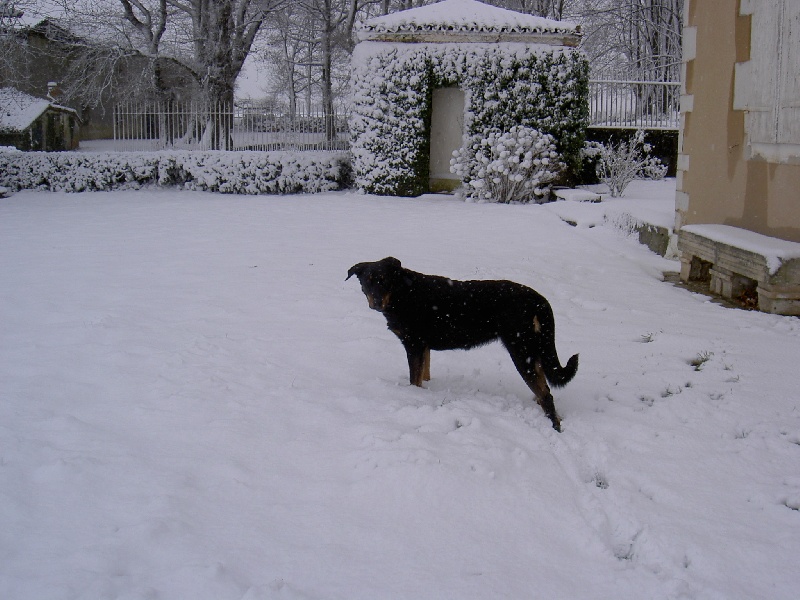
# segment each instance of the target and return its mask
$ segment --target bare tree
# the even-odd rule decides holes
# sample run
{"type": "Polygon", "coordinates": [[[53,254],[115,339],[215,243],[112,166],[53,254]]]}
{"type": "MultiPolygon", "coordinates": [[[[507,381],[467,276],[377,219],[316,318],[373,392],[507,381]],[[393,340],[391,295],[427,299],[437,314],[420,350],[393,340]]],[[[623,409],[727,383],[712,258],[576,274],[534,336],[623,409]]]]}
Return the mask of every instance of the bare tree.
{"type": "Polygon", "coordinates": [[[0,25],[4,30],[6,26],[15,24],[24,14],[22,7],[23,3],[13,0],[0,0],[0,25]]]}
{"type": "Polygon", "coordinates": [[[274,92],[288,100],[289,114],[294,118],[301,103],[305,104],[306,112],[310,114],[314,100],[318,95],[320,77],[318,69],[319,40],[316,34],[316,23],[302,6],[292,4],[285,7],[270,19],[267,29],[266,40],[266,50],[259,55],[266,63],[274,92]]]}
{"type": "Polygon", "coordinates": [[[150,61],[155,82],[169,66],[183,70],[195,80],[205,100],[212,102],[232,103],[235,82],[266,18],[287,0],[62,0],[67,22],[78,29],[93,27],[94,33],[89,40],[97,49],[96,55],[105,47],[110,61],[114,56],[118,60],[135,56],[150,61]]]}
{"type": "Polygon", "coordinates": [[[232,103],[235,82],[253,45],[255,39],[267,16],[277,8],[282,0],[148,0],[118,0],[124,11],[124,19],[138,34],[141,45],[138,49],[147,56],[163,56],[179,63],[192,72],[208,101],[232,103]]]}
{"type": "MultiPolygon", "coordinates": [[[[235,82],[266,18],[286,0],[59,0],[64,21],[85,43],[72,59],[66,91],[71,98],[90,103],[90,96],[103,97],[97,92],[116,85],[117,97],[121,89],[136,90],[135,97],[174,97],[174,90],[187,86],[176,85],[176,80],[191,80],[198,91],[199,99],[212,106],[233,106],[235,82]]],[[[230,142],[231,119],[218,117],[204,129],[213,131],[214,147],[227,147],[230,142]]]]}
{"type": "Polygon", "coordinates": [[[610,71],[631,78],[654,81],[678,81],[680,74],[683,0],[573,0],[568,4],[566,17],[583,23],[584,39],[583,45],[594,71],[610,71]]]}
{"type": "Polygon", "coordinates": [[[319,36],[322,104],[325,121],[326,140],[333,140],[335,135],[333,119],[334,115],[333,90],[333,54],[336,42],[336,35],[341,26],[350,19],[350,10],[355,11],[357,0],[299,0],[298,4],[302,5],[308,13],[319,26],[319,36]]]}
{"type": "MultiPolygon", "coordinates": [[[[584,35],[584,46],[594,70],[613,70],[628,77],[656,81],[677,81],[680,73],[682,18],[684,0],[482,0],[486,3],[524,13],[560,20],[573,20],[582,24],[584,35]]],[[[384,4],[387,9],[394,3],[387,0],[384,4]]]]}
{"type": "Polygon", "coordinates": [[[566,0],[488,0],[486,3],[528,14],[560,20],[563,18],[566,0]]]}
{"type": "Polygon", "coordinates": [[[16,31],[20,20],[24,14],[22,3],[11,0],[0,0],[0,85],[11,83],[11,81],[7,81],[9,74],[13,73],[14,51],[18,42],[16,38],[16,31]]]}
{"type": "Polygon", "coordinates": [[[270,24],[270,39],[274,43],[265,55],[273,61],[279,61],[280,65],[273,68],[273,73],[288,97],[290,108],[293,115],[301,92],[305,94],[306,103],[310,109],[312,94],[316,95],[322,106],[326,125],[326,136],[329,141],[335,137],[334,110],[335,100],[345,86],[349,55],[353,46],[352,32],[358,15],[364,12],[379,0],[297,0],[281,12],[281,17],[270,24]]]}

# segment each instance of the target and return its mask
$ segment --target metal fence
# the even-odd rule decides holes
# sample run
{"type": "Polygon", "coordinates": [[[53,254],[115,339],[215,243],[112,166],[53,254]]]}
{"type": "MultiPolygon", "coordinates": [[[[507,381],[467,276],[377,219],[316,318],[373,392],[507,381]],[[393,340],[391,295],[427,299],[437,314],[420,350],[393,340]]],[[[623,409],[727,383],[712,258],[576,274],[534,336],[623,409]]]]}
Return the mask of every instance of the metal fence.
{"type": "Polygon", "coordinates": [[[609,79],[596,79],[589,82],[590,127],[675,130],[679,129],[680,95],[680,82],[656,82],[609,79]]]}
{"type": "Polygon", "coordinates": [[[116,150],[139,151],[171,149],[196,150],[339,150],[348,148],[346,115],[342,113],[326,116],[322,110],[299,110],[291,115],[269,106],[250,103],[234,106],[219,104],[213,105],[198,103],[122,103],[114,108],[114,137],[116,150]]]}
{"type": "MultiPolygon", "coordinates": [[[[173,149],[202,150],[346,150],[349,146],[346,115],[343,111],[327,117],[321,109],[299,110],[292,115],[268,105],[249,102],[232,106],[195,103],[133,103],[116,105],[114,112],[114,137],[116,150],[150,150],[173,149]]],[[[679,125],[680,97],[680,83],[635,81],[616,79],[595,79],[589,81],[590,127],[677,130],[679,125]]]]}

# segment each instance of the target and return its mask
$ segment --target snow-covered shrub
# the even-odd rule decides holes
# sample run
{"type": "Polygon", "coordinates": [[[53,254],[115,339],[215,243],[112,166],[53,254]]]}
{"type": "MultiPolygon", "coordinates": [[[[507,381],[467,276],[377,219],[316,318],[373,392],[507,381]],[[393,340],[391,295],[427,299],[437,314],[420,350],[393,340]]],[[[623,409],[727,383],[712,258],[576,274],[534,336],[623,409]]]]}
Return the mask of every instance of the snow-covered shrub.
{"type": "Polygon", "coordinates": [[[483,139],[471,147],[457,150],[451,162],[451,170],[465,182],[464,193],[469,198],[502,203],[539,201],[549,193],[549,185],[559,174],[564,165],[559,158],[553,137],[530,127],[514,126],[508,132],[492,131],[483,139]]]}
{"type": "Polygon", "coordinates": [[[145,185],[178,186],[188,189],[240,194],[279,194],[303,192],[310,193],[335,190],[347,186],[350,170],[348,157],[342,153],[312,152],[280,152],[162,151],[157,152],[93,153],[63,152],[56,153],[36,152],[0,153],[0,185],[15,189],[48,189],[54,191],[105,191],[124,188],[137,188],[145,185]]]}
{"type": "Polygon", "coordinates": [[[354,73],[352,104],[349,120],[354,177],[356,186],[367,193],[403,196],[417,195],[427,190],[429,152],[424,134],[430,121],[431,85],[431,73],[425,61],[417,61],[393,47],[389,52],[375,56],[354,73]]]}
{"type": "Polygon", "coordinates": [[[649,144],[644,143],[645,132],[639,129],[629,140],[615,143],[611,142],[604,144],[593,142],[587,143],[584,152],[584,156],[596,161],[596,171],[599,179],[608,186],[612,197],[620,197],[631,181],[638,178],[661,179],[665,176],[667,168],[657,157],[649,156],[651,149],[649,144]]]}
{"type": "Polygon", "coordinates": [[[378,42],[361,42],[353,55],[352,103],[349,121],[355,183],[360,190],[370,193],[409,196],[427,192],[429,169],[429,134],[433,88],[457,86],[465,91],[465,148],[481,142],[490,130],[507,131],[519,125],[533,128],[553,136],[559,153],[569,169],[578,170],[588,116],[588,61],[577,49],[511,44],[474,43],[470,44],[389,44],[378,42]]]}
{"type": "MultiPolygon", "coordinates": [[[[649,157],[641,171],[643,178],[659,181],[665,178],[668,168],[666,164],[665,166],[658,157],[649,157]]],[[[645,145],[646,152],[650,151],[649,147],[645,145]]]]}

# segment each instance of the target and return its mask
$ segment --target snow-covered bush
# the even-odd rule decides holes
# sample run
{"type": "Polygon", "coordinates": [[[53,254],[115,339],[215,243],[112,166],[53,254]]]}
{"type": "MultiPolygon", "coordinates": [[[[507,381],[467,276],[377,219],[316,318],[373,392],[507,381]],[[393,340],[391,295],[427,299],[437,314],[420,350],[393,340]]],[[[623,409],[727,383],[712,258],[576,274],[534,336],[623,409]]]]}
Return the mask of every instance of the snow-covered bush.
{"type": "Polygon", "coordinates": [[[512,44],[473,43],[469,44],[390,44],[378,42],[361,42],[353,55],[352,102],[349,122],[355,184],[363,192],[411,197],[427,191],[429,174],[429,134],[433,88],[457,86],[465,91],[464,147],[468,149],[481,142],[490,130],[507,131],[518,125],[530,127],[553,136],[559,153],[569,169],[578,170],[588,116],[588,64],[584,55],[576,49],[512,44]]]}
{"type": "Polygon", "coordinates": [[[463,148],[455,152],[451,164],[451,170],[465,182],[464,193],[469,198],[503,203],[539,201],[549,193],[549,185],[559,174],[564,165],[559,158],[553,137],[528,127],[514,126],[508,132],[492,131],[483,139],[469,148],[463,148]]]}
{"type": "Polygon", "coordinates": [[[359,189],[368,193],[401,196],[415,196],[427,190],[429,151],[425,134],[430,120],[431,86],[431,74],[424,60],[420,62],[392,47],[389,52],[371,57],[366,63],[360,65],[355,58],[352,91],[352,104],[349,120],[354,181],[359,189]]]}
{"type": "Polygon", "coordinates": [[[657,157],[649,156],[651,149],[649,144],[644,143],[645,132],[639,129],[629,140],[604,144],[593,142],[587,143],[584,152],[584,156],[596,161],[596,172],[600,181],[608,186],[612,197],[620,197],[632,180],[639,178],[646,178],[660,180],[665,176],[667,168],[657,157]]]}
{"type": "Polygon", "coordinates": [[[347,185],[350,171],[348,156],[342,153],[312,152],[279,152],[163,151],[156,152],[94,153],[64,152],[53,153],[39,152],[0,153],[0,185],[15,189],[48,189],[54,191],[105,191],[123,188],[137,188],[145,185],[178,186],[188,189],[240,194],[279,194],[303,192],[312,193],[339,189],[347,185]]]}

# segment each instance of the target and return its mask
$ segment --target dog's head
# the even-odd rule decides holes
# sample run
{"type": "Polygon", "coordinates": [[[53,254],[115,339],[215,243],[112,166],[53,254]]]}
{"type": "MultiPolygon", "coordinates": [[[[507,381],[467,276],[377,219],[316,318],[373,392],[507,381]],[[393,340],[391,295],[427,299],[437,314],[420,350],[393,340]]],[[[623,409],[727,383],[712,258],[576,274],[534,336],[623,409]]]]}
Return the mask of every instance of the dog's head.
{"type": "Polygon", "coordinates": [[[355,275],[358,279],[364,293],[368,300],[369,307],[380,312],[384,311],[388,305],[401,273],[402,268],[399,260],[393,257],[388,257],[379,261],[358,263],[349,269],[347,279],[355,275]]]}

